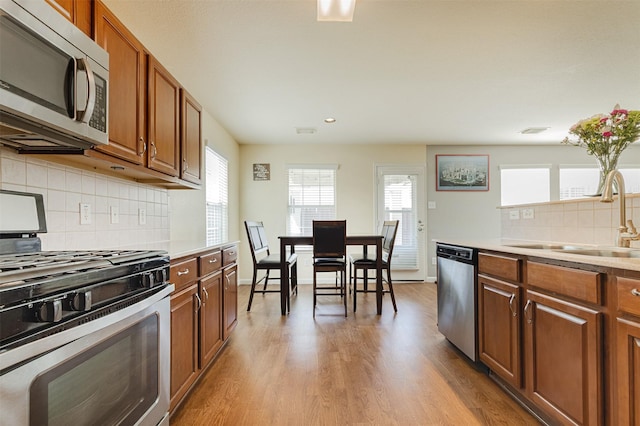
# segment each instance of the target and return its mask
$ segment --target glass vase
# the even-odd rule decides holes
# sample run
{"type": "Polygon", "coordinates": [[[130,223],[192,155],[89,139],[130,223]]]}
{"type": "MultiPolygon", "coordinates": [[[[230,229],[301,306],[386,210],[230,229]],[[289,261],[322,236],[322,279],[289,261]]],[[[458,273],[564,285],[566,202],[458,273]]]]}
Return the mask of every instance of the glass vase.
{"type": "MultiPolygon", "coordinates": [[[[615,155],[605,156],[595,156],[600,171],[598,187],[596,192],[593,196],[599,196],[603,193],[606,178],[609,173],[610,172],[617,169],[619,154],[615,155]]],[[[614,192],[617,193],[617,182],[614,181],[613,186],[614,192]]]]}

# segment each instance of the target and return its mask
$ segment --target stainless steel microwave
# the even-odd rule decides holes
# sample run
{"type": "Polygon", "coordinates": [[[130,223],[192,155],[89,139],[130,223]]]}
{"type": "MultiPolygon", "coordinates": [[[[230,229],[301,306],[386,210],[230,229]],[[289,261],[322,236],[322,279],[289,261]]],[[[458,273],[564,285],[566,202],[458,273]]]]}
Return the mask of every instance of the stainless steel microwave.
{"type": "Polygon", "coordinates": [[[11,147],[21,153],[81,153],[85,149],[108,143],[108,102],[109,54],[43,0],[0,0],[0,144],[11,147]]]}

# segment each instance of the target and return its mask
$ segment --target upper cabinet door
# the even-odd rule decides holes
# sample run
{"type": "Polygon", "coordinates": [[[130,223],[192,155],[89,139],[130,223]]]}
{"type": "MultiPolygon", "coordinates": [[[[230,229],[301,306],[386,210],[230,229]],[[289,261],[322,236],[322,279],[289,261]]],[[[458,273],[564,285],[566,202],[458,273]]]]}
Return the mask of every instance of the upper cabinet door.
{"type": "Polygon", "coordinates": [[[148,129],[149,147],[147,159],[147,167],[172,176],[179,176],[179,151],[180,145],[179,136],[180,126],[179,122],[180,114],[180,86],[177,80],[171,76],[155,58],[149,55],[148,66],[148,129]]]}
{"type": "Polygon", "coordinates": [[[92,12],[93,0],[46,0],[46,2],[52,6],[67,19],[82,31],[90,37],[92,36],[92,12]]]}
{"type": "Polygon", "coordinates": [[[110,61],[109,102],[109,144],[95,149],[137,164],[145,165],[145,151],[147,147],[145,138],[146,132],[145,112],[146,98],[146,53],[143,46],[109,10],[98,0],[95,5],[96,42],[109,53],[110,61]]]}
{"type": "Polygon", "coordinates": [[[202,183],[202,140],[201,136],[202,132],[201,127],[201,107],[189,93],[182,89],[181,94],[181,152],[182,156],[181,167],[181,178],[188,181],[198,184],[202,183]]]}

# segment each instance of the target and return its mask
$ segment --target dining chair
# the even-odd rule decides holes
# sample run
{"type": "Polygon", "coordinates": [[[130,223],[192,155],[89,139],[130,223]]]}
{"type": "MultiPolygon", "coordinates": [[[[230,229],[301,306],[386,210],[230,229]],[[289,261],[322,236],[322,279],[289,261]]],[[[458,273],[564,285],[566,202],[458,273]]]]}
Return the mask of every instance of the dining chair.
{"type": "Polygon", "coordinates": [[[345,318],[347,314],[346,275],[346,220],[314,220],[312,225],[313,233],[313,268],[314,272],[313,283],[313,316],[315,316],[318,295],[335,295],[339,296],[343,299],[345,314],[345,318]],[[322,272],[332,272],[339,275],[339,282],[337,278],[334,284],[318,284],[317,279],[317,274],[322,272]]]}
{"type": "MultiPolygon", "coordinates": [[[[352,280],[353,286],[353,294],[354,312],[356,311],[357,293],[375,293],[376,289],[368,289],[368,281],[377,278],[369,276],[369,270],[376,270],[377,253],[374,255],[361,253],[349,255],[350,269],[353,268],[352,280]],[[362,279],[363,285],[361,289],[357,289],[357,279],[362,279]],[[358,276],[358,270],[362,270],[362,275],[358,276]]],[[[382,269],[386,271],[386,280],[383,273],[383,283],[387,283],[387,289],[383,289],[383,294],[390,294],[393,306],[395,312],[397,312],[397,307],[391,277],[391,262],[399,221],[394,219],[393,221],[384,221],[381,233],[383,237],[382,248],[382,269]]]]}
{"type": "MultiPolygon", "coordinates": [[[[253,274],[251,287],[247,310],[250,311],[254,295],[254,293],[280,293],[282,288],[274,289],[268,288],[269,279],[274,280],[274,277],[270,277],[270,271],[275,270],[281,271],[281,261],[279,253],[271,253],[269,247],[263,222],[245,221],[245,226],[249,242],[253,263],[253,274]],[[259,270],[265,270],[265,275],[258,280],[257,277],[259,270]],[[256,289],[256,285],[264,280],[263,289],[256,289]]],[[[297,253],[290,253],[286,260],[287,268],[291,269],[290,278],[290,289],[287,291],[294,291],[297,295],[297,273],[295,265],[297,260],[297,253]]],[[[289,283],[282,283],[282,277],[278,277],[280,286],[287,286],[289,283]]]]}

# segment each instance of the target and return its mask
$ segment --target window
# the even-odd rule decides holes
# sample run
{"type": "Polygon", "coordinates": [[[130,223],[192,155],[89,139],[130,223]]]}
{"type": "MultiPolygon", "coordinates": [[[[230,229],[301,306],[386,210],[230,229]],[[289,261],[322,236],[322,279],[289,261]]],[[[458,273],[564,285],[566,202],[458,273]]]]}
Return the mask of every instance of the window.
{"type": "Polygon", "coordinates": [[[561,165],[559,169],[559,198],[562,200],[567,199],[578,198],[588,196],[597,192],[599,177],[599,169],[595,167],[574,167],[561,165]]]}
{"type": "Polygon", "coordinates": [[[218,244],[228,241],[228,163],[226,159],[213,151],[210,147],[206,147],[206,236],[207,244],[218,244]]]}
{"type": "MultiPolygon", "coordinates": [[[[559,171],[559,182],[560,188],[559,197],[561,200],[566,199],[578,198],[590,196],[598,193],[599,175],[599,169],[595,167],[574,167],[561,165],[559,171]]],[[[640,168],[621,168],[619,169],[623,176],[625,184],[625,192],[630,193],[636,193],[640,192],[640,168]]]]}
{"type": "Polygon", "coordinates": [[[501,205],[515,205],[550,201],[550,166],[529,166],[525,167],[511,166],[500,166],[501,190],[501,205]]]}
{"type": "Polygon", "coordinates": [[[288,171],[288,202],[287,235],[312,235],[312,220],[331,220],[336,218],[335,194],[336,166],[317,166],[289,166],[288,171]]]}

